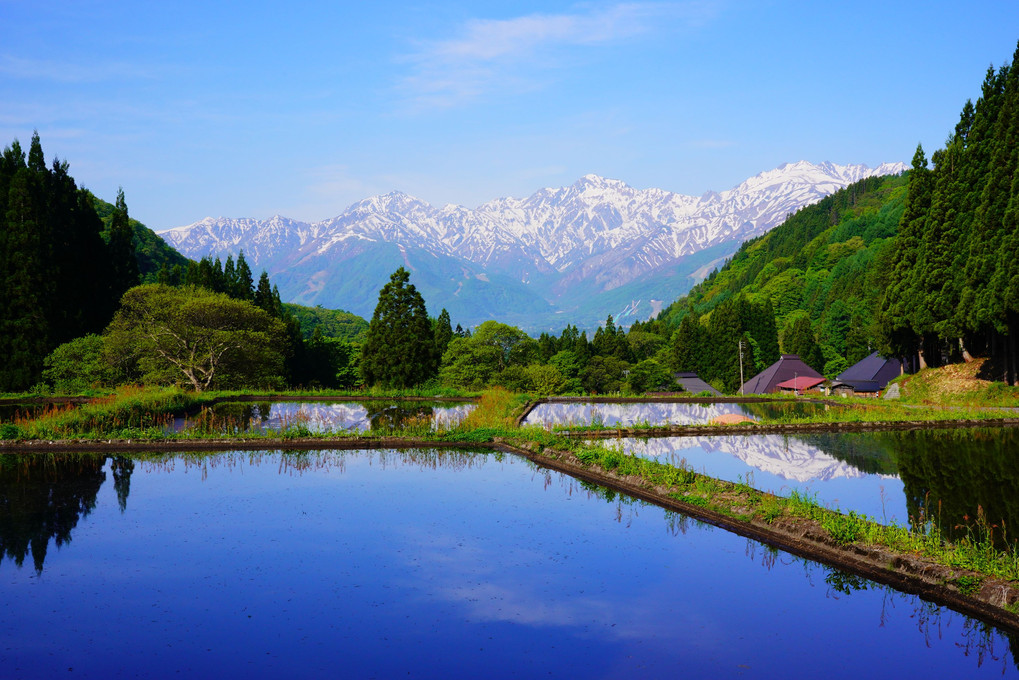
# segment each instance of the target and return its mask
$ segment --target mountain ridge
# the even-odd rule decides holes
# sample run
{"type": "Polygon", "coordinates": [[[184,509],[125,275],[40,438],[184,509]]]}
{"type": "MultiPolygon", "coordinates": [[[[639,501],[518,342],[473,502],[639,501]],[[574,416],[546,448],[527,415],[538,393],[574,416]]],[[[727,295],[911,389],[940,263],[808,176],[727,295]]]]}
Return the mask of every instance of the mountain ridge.
{"type": "Polygon", "coordinates": [[[896,174],[907,168],[902,163],[884,163],[872,169],[865,165],[814,164],[798,160],[761,173],[728,190],[691,197],[656,188],[638,190],[622,181],[588,173],[567,187],[544,188],[525,198],[496,198],[473,209],[451,204],[436,207],[398,190],[360,200],[335,217],[311,223],[276,215],[267,220],[212,218],[161,232],[162,237],[191,258],[224,256],[243,250],[249,261],[273,275],[285,299],[302,304],[341,307],[369,317],[376,299],[344,299],[338,296],[355,292],[350,285],[335,286],[335,268],[343,268],[348,275],[371,279],[380,286],[395,266],[406,265],[423,280],[419,285],[433,313],[445,306],[458,322],[473,326],[491,317],[494,299],[512,298],[523,307],[504,309],[503,320],[533,330],[562,326],[562,315],[583,327],[591,325],[618,311],[618,302],[599,304],[598,299],[625,285],[640,293],[638,282],[666,270],[675,284],[674,299],[696,282],[692,274],[707,264],[692,255],[714,248],[721,257],[732,254],[742,241],[766,233],[791,213],[856,180],[876,174],[896,174]],[[697,266],[684,270],[683,261],[697,259],[697,266]],[[472,301],[462,297],[465,293],[486,298],[472,301]],[[509,289],[497,292],[495,279],[509,289]]]}

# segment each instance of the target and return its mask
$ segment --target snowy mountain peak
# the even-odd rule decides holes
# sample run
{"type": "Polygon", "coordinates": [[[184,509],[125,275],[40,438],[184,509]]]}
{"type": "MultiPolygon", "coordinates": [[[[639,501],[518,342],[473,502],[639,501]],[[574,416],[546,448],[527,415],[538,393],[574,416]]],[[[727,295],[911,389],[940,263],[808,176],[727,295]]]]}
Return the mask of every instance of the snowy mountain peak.
{"type": "MultiPolygon", "coordinates": [[[[715,258],[725,258],[744,240],[761,235],[783,221],[787,215],[855,181],[871,175],[899,173],[907,168],[903,163],[883,163],[873,170],[865,166],[797,161],[757,174],[731,189],[693,197],[658,189],[637,190],[622,181],[588,173],[567,187],[541,189],[527,198],[499,198],[472,209],[451,204],[439,208],[399,191],[362,199],[334,218],[310,225],[277,215],[268,220],[212,218],[164,232],[165,239],[188,257],[225,256],[243,250],[253,268],[265,268],[279,280],[284,298],[307,304],[322,304],[370,315],[374,300],[333,299],[330,286],[324,283],[330,276],[367,277],[348,262],[364,256],[359,267],[436,266],[429,308],[464,309],[466,296],[490,295],[495,302],[481,317],[463,314],[457,322],[472,325],[497,315],[510,319],[515,312],[533,320],[536,308],[571,310],[617,291],[624,301],[674,299],[705,273],[704,262],[691,268],[672,289],[662,290],[662,272],[679,272],[684,259],[711,247],[715,258]]],[[[371,292],[379,288],[377,272],[371,275],[371,292]]],[[[599,312],[601,319],[619,307],[599,312]]]]}

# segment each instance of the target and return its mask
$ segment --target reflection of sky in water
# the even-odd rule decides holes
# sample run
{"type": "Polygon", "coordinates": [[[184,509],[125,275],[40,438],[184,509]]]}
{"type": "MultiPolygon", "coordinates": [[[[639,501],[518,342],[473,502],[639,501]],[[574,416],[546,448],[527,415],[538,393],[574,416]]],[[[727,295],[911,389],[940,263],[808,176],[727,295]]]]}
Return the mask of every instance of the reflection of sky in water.
{"type": "Polygon", "coordinates": [[[524,425],[541,425],[549,428],[555,425],[589,425],[598,422],[606,426],[619,426],[626,427],[645,422],[652,425],[685,424],[705,424],[722,415],[738,414],[753,417],[751,413],[740,404],[730,403],[549,403],[538,404],[527,416],[524,425]]]}
{"type": "Polygon", "coordinates": [[[644,505],[607,502],[568,477],[536,468],[513,456],[446,454],[437,455],[353,452],[338,454],[224,454],[190,463],[181,458],[137,464],[125,513],[121,513],[109,484],[100,490],[96,509],[77,527],[73,542],[48,557],[43,579],[8,562],[0,564],[0,635],[5,641],[5,665],[31,677],[49,677],[73,667],[75,677],[123,675],[169,676],[199,668],[208,674],[309,677],[537,677],[732,677],[752,671],[752,677],[809,677],[856,678],[868,675],[938,677],[1016,676],[1005,638],[995,637],[993,654],[980,658],[966,647],[971,626],[963,616],[930,608],[915,598],[875,588],[843,595],[825,584],[826,570],[728,533],[644,505]],[[94,653],[96,631],[117,644],[106,653],[94,653]]]}
{"type": "MultiPolygon", "coordinates": [[[[253,418],[249,424],[251,429],[280,430],[293,425],[303,425],[313,432],[334,431],[346,431],[361,432],[371,428],[371,420],[379,416],[395,418],[398,423],[404,417],[420,412],[424,418],[430,418],[433,428],[453,426],[462,421],[476,405],[472,403],[448,404],[437,404],[425,402],[407,402],[400,404],[389,402],[279,402],[268,402],[270,408],[267,419],[262,420],[265,414],[258,402],[248,403],[254,410],[253,418]]],[[[175,429],[179,430],[185,427],[185,419],[178,419],[175,423],[175,429]]],[[[238,404],[228,404],[236,409],[238,404]]]]}
{"type": "Polygon", "coordinates": [[[744,481],[759,489],[786,496],[794,489],[815,497],[824,505],[836,505],[845,512],[851,510],[885,521],[905,524],[908,520],[903,484],[897,477],[866,473],[810,444],[793,437],[781,435],[730,435],[725,436],[606,440],[606,446],[620,445],[625,452],[675,465],[683,462],[695,471],[731,481],[744,481]]]}
{"type": "Polygon", "coordinates": [[[597,423],[610,427],[628,427],[645,423],[654,426],[707,424],[718,417],[728,415],[741,415],[753,419],[808,415],[823,409],[836,408],[817,403],[798,401],[773,401],[742,403],[688,403],[666,402],[624,403],[547,402],[539,404],[528,415],[523,424],[538,425],[551,429],[554,425],[571,426],[585,426],[597,423]]]}

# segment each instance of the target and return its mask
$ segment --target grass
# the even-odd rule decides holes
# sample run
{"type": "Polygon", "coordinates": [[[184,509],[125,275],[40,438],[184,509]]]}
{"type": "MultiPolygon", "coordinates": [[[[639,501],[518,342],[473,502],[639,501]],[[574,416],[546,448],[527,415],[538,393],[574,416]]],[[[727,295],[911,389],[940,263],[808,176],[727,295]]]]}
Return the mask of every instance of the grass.
{"type": "Polygon", "coordinates": [[[164,430],[173,419],[173,414],[200,405],[207,397],[174,388],[145,388],[124,385],[109,395],[95,398],[88,403],[77,407],[56,405],[34,418],[17,418],[13,423],[5,424],[0,434],[5,439],[41,439],[150,438],[159,439],[165,436],[164,430]]]}
{"type": "Polygon", "coordinates": [[[902,376],[895,380],[900,386],[903,401],[914,404],[933,405],[946,405],[976,407],[1019,407],[1019,386],[1009,386],[1003,382],[997,382],[978,377],[992,371],[984,358],[969,363],[955,364],[933,369],[925,369],[915,374],[902,376]]]}

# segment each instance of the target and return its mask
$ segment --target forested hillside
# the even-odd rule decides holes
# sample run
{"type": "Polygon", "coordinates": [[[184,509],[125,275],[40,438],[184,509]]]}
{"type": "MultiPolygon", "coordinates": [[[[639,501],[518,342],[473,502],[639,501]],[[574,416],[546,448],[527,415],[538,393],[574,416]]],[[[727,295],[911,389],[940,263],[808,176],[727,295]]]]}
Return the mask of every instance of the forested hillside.
{"type": "Polygon", "coordinates": [[[305,339],[310,339],[316,329],[325,338],[330,338],[342,340],[349,342],[363,342],[365,338],[369,324],[366,320],[354,314],[341,310],[335,310],[318,307],[308,307],[290,303],[284,303],[285,309],[299,321],[302,333],[305,339]]]}
{"type": "MultiPolygon", "coordinates": [[[[177,265],[186,268],[189,260],[165,242],[165,240],[138,220],[128,217],[128,222],[133,234],[132,239],[139,271],[143,280],[153,280],[161,268],[177,265]]],[[[104,225],[103,237],[108,241],[117,207],[89,193],[94,208],[104,225]]]]}
{"type": "MultiPolygon", "coordinates": [[[[772,306],[784,351],[798,354],[829,377],[877,348],[887,355],[904,357],[912,369],[990,356],[986,377],[1015,383],[1019,361],[1019,161],[1019,49],[1010,64],[988,70],[977,103],[967,101],[945,147],[931,154],[932,168],[918,145],[911,170],[900,177],[868,178],[799,211],[770,233],[745,243],[731,260],[658,317],[678,330],[673,339],[677,368],[717,371],[700,353],[727,352],[736,341],[721,342],[711,334],[712,316],[731,301],[772,306]]],[[[743,319],[743,331],[759,343],[743,319]]]]}
{"type": "MultiPolygon", "coordinates": [[[[784,350],[799,354],[818,370],[832,375],[869,354],[882,338],[878,317],[899,221],[903,213],[907,181],[905,176],[889,176],[864,179],[797,212],[769,233],[744,243],[730,261],[661,313],[659,318],[670,326],[680,326],[688,337],[697,330],[691,324],[695,319],[708,329],[712,324],[712,315],[720,305],[730,306],[742,298],[744,310],[763,305],[773,312],[784,350]]],[[[687,345],[705,346],[705,338],[674,337],[679,353],[689,352],[687,345]]],[[[679,367],[713,376],[704,359],[694,358],[679,367]]],[[[770,364],[775,353],[767,351],[753,367],[770,364]]],[[[751,332],[750,337],[758,344],[772,342],[751,332]]],[[[724,348],[713,342],[711,354],[724,348]]],[[[730,355],[735,356],[737,340],[733,340],[730,355]]]]}

